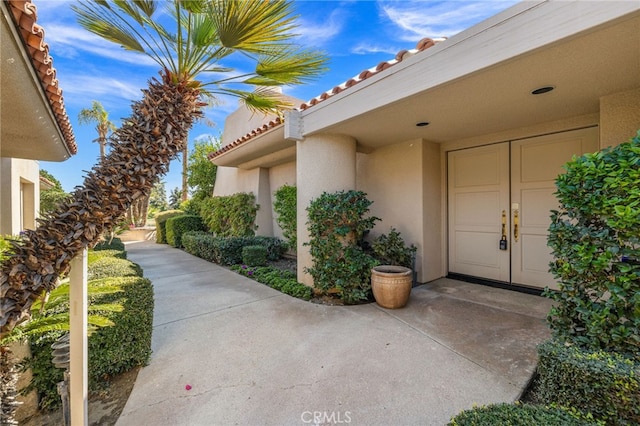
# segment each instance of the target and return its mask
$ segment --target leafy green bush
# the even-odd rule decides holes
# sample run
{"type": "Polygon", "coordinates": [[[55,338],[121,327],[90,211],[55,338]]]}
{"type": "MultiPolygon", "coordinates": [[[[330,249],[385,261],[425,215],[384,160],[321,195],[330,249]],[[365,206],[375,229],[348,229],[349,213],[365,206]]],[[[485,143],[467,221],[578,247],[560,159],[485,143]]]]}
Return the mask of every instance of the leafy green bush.
{"type": "Polygon", "coordinates": [[[297,190],[296,186],[284,185],[274,192],[274,197],[273,208],[276,215],[277,222],[281,229],[290,249],[295,251],[297,244],[297,190]]]}
{"type": "Polygon", "coordinates": [[[555,337],[587,348],[619,352],[640,358],[640,222],[640,133],[629,142],[575,159],[566,165],[567,172],[557,178],[556,183],[560,209],[552,212],[548,241],[555,259],[550,265],[551,272],[559,279],[559,290],[545,293],[556,302],[549,316],[549,322],[555,337]]]}
{"type": "Polygon", "coordinates": [[[178,248],[182,248],[182,236],[185,232],[192,231],[204,231],[205,228],[201,218],[196,215],[189,215],[186,214],[169,218],[165,223],[166,240],[169,245],[178,248]]]}
{"type": "Polygon", "coordinates": [[[211,262],[215,262],[219,257],[216,242],[217,238],[209,233],[201,231],[188,231],[182,235],[182,242],[184,249],[186,252],[211,262]]]}
{"type": "Polygon", "coordinates": [[[258,266],[265,266],[267,263],[267,250],[265,246],[259,245],[252,245],[250,246],[243,246],[242,252],[243,264],[253,267],[258,266]]]}
{"type": "Polygon", "coordinates": [[[117,258],[122,259],[126,259],[127,257],[126,251],[122,250],[116,250],[107,249],[103,250],[97,250],[99,251],[89,250],[88,253],[88,264],[93,264],[99,259],[107,257],[117,258]]]}
{"type": "Polygon", "coordinates": [[[118,277],[92,281],[91,286],[98,287],[108,285],[115,285],[120,287],[125,291],[96,297],[89,303],[121,303],[124,308],[121,312],[103,313],[116,324],[111,327],[102,327],[89,337],[89,364],[90,380],[94,383],[93,388],[97,388],[104,379],[138,366],[142,366],[148,364],[151,354],[151,344],[154,302],[153,284],[147,279],[139,277],[118,277]]]}
{"type": "Polygon", "coordinates": [[[137,264],[125,259],[110,257],[104,257],[94,261],[92,264],[88,265],[88,279],[92,280],[110,277],[123,277],[136,276],[141,277],[143,274],[142,268],[137,264]]]}
{"type": "Polygon", "coordinates": [[[549,340],[538,347],[539,363],[537,368],[538,376],[536,383],[536,397],[543,403],[576,408],[581,411],[591,413],[595,419],[602,420],[608,424],[617,425],[640,424],[640,364],[619,354],[581,349],[575,345],[568,345],[556,340],[549,340]]]}
{"type": "Polygon", "coordinates": [[[522,426],[574,426],[597,425],[598,423],[584,419],[578,418],[567,411],[559,408],[555,408],[526,404],[515,404],[499,403],[466,410],[455,416],[448,424],[450,426],[494,426],[499,425],[522,426]]]}
{"type": "Polygon", "coordinates": [[[382,264],[402,266],[413,269],[414,258],[417,248],[412,245],[408,247],[402,238],[400,233],[396,229],[392,227],[388,235],[382,234],[373,240],[372,245],[373,256],[382,264]]]}
{"type": "Polygon", "coordinates": [[[313,294],[312,288],[298,282],[296,276],[293,272],[280,270],[271,266],[261,267],[249,267],[246,265],[234,265],[231,269],[243,275],[291,296],[305,300],[310,300],[313,294]]]}
{"type": "Polygon", "coordinates": [[[155,218],[156,230],[156,242],[160,244],[167,244],[166,235],[166,221],[171,218],[185,214],[182,210],[168,210],[157,214],[155,218]]]}
{"type": "MultiPolygon", "coordinates": [[[[148,364],[151,352],[151,340],[153,309],[153,289],[150,281],[140,277],[112,277],[88,282],[91,293],[100,288],[113,286],[122,288],[122,292],[111,293],[100,296],[91,296],[88,301],[90,305],[113,303],[124,305],[122,312],[97,312],[113,321],[113,326],[100,328],[88,337],[89,369],[89,389],[95,391],[103,388],[105,380],[111,376],[128,370],[133,367],[148,364]]],[[[32,355],[23,366],[32,370],[32,381],[23,391],[28,392],[37,389],[39,397],[39,406],[43,409],[53,409],[61,404],[56,386],[62,379],[63,370],[57,368],[52,364],[51,344],[64,334],[64,331],[55,330],[48,332],[41,337],[30,342],[32,355]]],[[[53,313],[68,308],[68,304],[49,310],[53,313]]]]}
{"type": "Polygon", "coordinates": [[[232,237],[253,236],[256,228],[255,222],[256,216],[259,206],[255,204],[255,195],[246,193],[240,193],[229,196],[218,196],[209,198],[204,201],[201,207],[201,215],[209,230],[215,235],[219,237],[232,237]]]}
{"type": "Polygon", "coordinates": [[[102,241],[95,245],[92,250],[96,251],[105,250],[112,250],[125,251],[125,245],[120,238],[114,238],[109,241],[109,240],[102,241]]]}
{"type": "Polygon", "coordinates": [[[374,225],[379,218],[373,216],[365,217],[372,202],[366,198],[366,194],[360,191],[342,191],[334,193],[324,193],[318,198],[312,201],[307,209],[309,219],[307,223],[310,234],[310,241],[306,245],[310,246],[310,251],[313,261],[312,267],[305,270],[313,277],[315,287],[327,292],[335,288],[344,303],[349,304],[370,300],[371,296],[370,269],[377,264],[376,260],[362,249],[357,243],[374,225]]]}
{"type": "Polygon", "coordinates": [[[250,237],[246,240],[248,245],[260,245],[265,247],[267,251],[267,259],[271,261],[276,261],[281,258],[286,251],[287,247],[286,243],[282,240],[276,237],[258,236],[250,237]]]}

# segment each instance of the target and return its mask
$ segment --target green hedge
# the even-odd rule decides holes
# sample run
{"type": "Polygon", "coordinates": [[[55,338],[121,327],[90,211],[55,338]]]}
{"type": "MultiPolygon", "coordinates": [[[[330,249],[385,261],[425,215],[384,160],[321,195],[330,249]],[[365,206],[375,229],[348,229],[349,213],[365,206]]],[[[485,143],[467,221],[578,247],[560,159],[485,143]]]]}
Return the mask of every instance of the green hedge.
{"type": "Polygon", "coordinates": [[[462,412],[453,418],[448,424],[450,426],[495,426],[499,425],[522,426],[572,426],[597,425],[598,423],[583,419],[578,418],[567,411],[561,409],[527,404],[514,404],[500,403],[487,406],[477,407],[462,412]]]}
{"type": "Polygon", "coordinates": [[[185,215],[176,216],[169,218],[165,223],[166,240],[169,245],[178,248],[182,248],[182,236],[185,232],[194,231],[204,231],[205,227],[200,217],[196,215],[191,215],[183,214],[185,215]]]}
{"type": "MultiPolygon", "coordinates": [[[[92,289],[102,286],[119,286],[124,291],[100,296],[89,297],[89,304],[99,304],[111,303],[122,304],[124,308],[121,312],[106,312],[100,313],[114,322],[113,326],[100,328],[88,337],[89,359],[89,389],[94,391],[103,389],[105,381],[111,376],[128,370],[133,367],[147,365],[151,352],[151,338],[154,300],[151,282],[147,279],[139,277],[113,277],[89,281],[88,286],[92,289]]],[[[25,368],[30,368],[32,372],[32,380],[26,391],[37,389],[39,397],[39,406],[43,409],[52,409],[62,404],[56,389],[56,384],[62,380],[62,370],[52,366],[51,346],[65,331],[50,331],[40,338],[30,342],[32,355],[25,363],[25,368]]]]}
{"type": "Polygon", "coordinates": [[[93,247],[93,251],[108,250],[112,250],[125,251],[125,245],[120,238],[114,238],[110,241],[107,240],[100,242],[93,247]]]}
{"type": "Polygon", "coordinates": [[[245,265],[234,265],[231,269],[243,275],[291,296],[305,300],[310,300],[313,294],[312,288],[301,283],[297,282],[296,276],[293,272],[280,270],[271,266],[261,267],[249,267],[245,265]]]}
{"type": "Polygon", "coordinates": [[[157,214],[155,218],[156,230],[156,242],[160,244],[167,244],[166,233],[166,221],[170,218],[186,214],[181,210],[168,210],[157,214]]]}
{"type": "Polygon", "coordinates": [[[536,396],[541,403],[572,407],[582,411],[591,413],[595,419],[602,420],[611,425],[625,425],[640,424],[640,364],[618,354],[601,351],[592,351],[581,349],[576,346],[568,346],[556,340],[550,340],[538,346],[539,362],[537,369],[536,396]]]}
{"type": "Polygon", "coordinates": [[[266,247],[267,251],[267,258],[270,260],[276,260],[280,258],[286,249],[285,243],[280,239],[273,237],[216,237],[210,234],[199,232],[188,232],[183,235],[183,245],[186,252],[213,262],[224,265],[230,265],[241,264],[243,261],[242,251],[245,246],[258,245],[266,247]]]}
{"type": "Polygon", "coordinates": [[[242,252],[243,264],[250,266],[266,266],[267,262],[267,251],[266,247],[259,245],[252,245],[243,247],[242,252]]]}
{"type": "Polygon", "coordinates": [[[91,280],[109,277],[123,277],[136,276],[140,277],[144,274],[142,268],[137,264],[125,259],[110,257],[104,257],[96,260],[88,266],[88,279],[91,280]]]}
{"type": "Polygon", "coordinates": [[[150,280],[140,277],[116,277],[93,281],[91,285],[95,287],[106,285],[118,285],[125,291],[118,293],[107,294],[95,298],[90,303],[121,303],[124,308],[122,312],[102,313],[114,322],[114,326],[100,328],[89,337],[89,365],[90,379],[94,384],[94,389],[105,378],[127,371],[134,367],[148,364],[151,354],[151,343],[153,319],[154,299],[153,287],[150,280]]]}
{"type": "Polygon", "coordinates": [[[98,260],[107,257],[123,259],[126,259],[127,257],[126,251],[122,250],[105,249],[103,250],[97,250],[99,251],[90,250],[88,253],[88,264],[93,264],[98,260]]]}

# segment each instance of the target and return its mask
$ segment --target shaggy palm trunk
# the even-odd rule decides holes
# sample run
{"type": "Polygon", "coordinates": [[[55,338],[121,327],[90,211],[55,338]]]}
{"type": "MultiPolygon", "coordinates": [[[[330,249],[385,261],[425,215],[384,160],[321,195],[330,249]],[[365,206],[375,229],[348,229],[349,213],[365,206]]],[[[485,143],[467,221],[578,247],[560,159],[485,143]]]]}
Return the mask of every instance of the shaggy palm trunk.
{"type": "Polygon", "coordinates": [[[182,154],[182,201],[187,201],[188,199],[188,146],[189,145],[185,144],[182,154]]]}
{"type": "Polygon", "coordinates": [[[15,419],[15,414],[17,409],[20,404],[17,400],[17,387],[18,375],[14,357],[11,351],[8,347],[0,347],[0,426],[17,425],[18,423],[15,419]]]}
{"type": "Polygon", "coordinates": [[[161,80],[151,79],[141,101],[133,103],[131,117],[123,121],[124,125],[112,135],[112,149],[105,161],[95,165],[85,178],[83,187],[79,187],[68,201],[62,203],[59,208],[46,218],[39,220],[39,228],[26,231],[20,244],[15,246],[15,253],[2,264],[0,275],[0,337],[5,335],[17,324],[26,318],[33,301],[45,291],[55,288],[58,277],[68,271],[71,260],[84,249],[95,245],[103,233],[112,230],[134,201],[150,193],[154,182],[168,171],[170,161],[182,152],[188,133],[194,121],[202,115],[198,89],[184,81],[176,82],[177,78],[166,71],[161,74],[161,80]]]}

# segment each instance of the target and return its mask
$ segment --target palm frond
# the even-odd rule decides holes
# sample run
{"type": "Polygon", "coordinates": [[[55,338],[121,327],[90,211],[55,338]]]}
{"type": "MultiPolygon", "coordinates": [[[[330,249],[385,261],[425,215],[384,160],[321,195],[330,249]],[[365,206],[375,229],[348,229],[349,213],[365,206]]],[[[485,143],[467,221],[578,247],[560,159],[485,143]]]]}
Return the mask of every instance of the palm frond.
{"type": "Polygon", "coordinates": [[[219,89],[211,92],[221,94],[230,95],[239,98],[242,103],[250,110],[254,112],[271,113],[291,108],[293,105],[285,100],[282,95],[267,88],[258,87],[255,91],[251,92],[240,90],[224,88],[219,89]]]}
{"type": "Polygon", "coordinates": [[[270,54],[261,56],[256,67],[256,75],[285,84],[301,84],[310,81],[320,73],[326,71],[327,58],[318,52],[307,50],[284,49],[277,52],[271,52],[270,54]]]}

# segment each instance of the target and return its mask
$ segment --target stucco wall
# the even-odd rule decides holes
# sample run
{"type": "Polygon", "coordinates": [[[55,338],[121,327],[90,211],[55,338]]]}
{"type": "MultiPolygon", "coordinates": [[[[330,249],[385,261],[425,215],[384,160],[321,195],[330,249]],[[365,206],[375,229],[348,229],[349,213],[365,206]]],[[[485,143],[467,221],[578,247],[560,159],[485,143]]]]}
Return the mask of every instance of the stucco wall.
{"type": "Polygon", "coordinates": [[[414,244],[418,249],[416,259],[416,268],[419,282],[426,282],[440,277],[440,233],[438,227],[440,223],[440,154],[439,145],[421,140],[414,140],[384,147],[367,154],[358,154],[357,169],[357,189],[364,191],[372,201],[371,214],[382,219],[371,232],[370,240],[383,233],[387,234],[392,226],[398,230],[407,244],[414,244]]]}
{"type": "Polygon", "coordinates": [[[0,234],[18,234],[21,230],[21,220],[25,229],[35,229],[36,225],[35,220],[39,210],[39,165],[37,161],[11,158],[1,158],[0,163],[0,234]],[[23,193],[21,197],[21,186],[23,193]]]}
{"type": "Polygon", "coordinates": [[[636,89],[606,96],[600,99],[600,141],[601,147],[614,146],[619,144],[625,142],[635,135],[640,128],[640,87],[636,89]]]}

